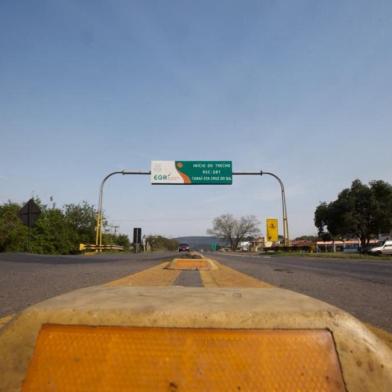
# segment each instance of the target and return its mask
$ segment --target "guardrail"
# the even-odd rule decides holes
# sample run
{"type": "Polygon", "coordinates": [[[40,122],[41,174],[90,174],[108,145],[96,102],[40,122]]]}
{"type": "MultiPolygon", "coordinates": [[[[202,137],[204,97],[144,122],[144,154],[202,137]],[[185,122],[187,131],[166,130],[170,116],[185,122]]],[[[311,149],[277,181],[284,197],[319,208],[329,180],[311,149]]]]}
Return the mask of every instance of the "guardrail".
{"type": "Polygon", "coordinates": [[[99,251],[109,250],[124,251],[124,247],[119,245],[113,244],[102,245],[90,244],[81,244],[79,245],[79,249],[82,253],[84,251],[101,250],[99,251]]]}

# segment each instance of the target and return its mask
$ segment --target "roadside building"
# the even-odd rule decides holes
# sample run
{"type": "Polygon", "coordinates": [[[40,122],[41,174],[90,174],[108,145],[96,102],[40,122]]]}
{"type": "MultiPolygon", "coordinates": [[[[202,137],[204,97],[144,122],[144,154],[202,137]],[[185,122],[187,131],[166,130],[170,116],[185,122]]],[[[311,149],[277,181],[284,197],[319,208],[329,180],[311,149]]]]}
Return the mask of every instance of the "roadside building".
{"type": "Polygon", "coordinates": [[[265,246],[265,239],[263,236],[259,236],[261,237],[258,237],[252,241],[251,242],[250,251],[253,252],[260,252],[264,250],[265,246]]]}
{"type": "MultiPolygon", "coordinates": [[[[359,239],[350,239],[346,240],[326,241],[316,241],[316,252],[326,252],[324,253],[333,252],[339,252],[354,253],[360,251],[361,243],[359,239]]],[[[369,245],[376,246],[379,242],[379,240],[375,239],[370,241],[369,245]]]]}

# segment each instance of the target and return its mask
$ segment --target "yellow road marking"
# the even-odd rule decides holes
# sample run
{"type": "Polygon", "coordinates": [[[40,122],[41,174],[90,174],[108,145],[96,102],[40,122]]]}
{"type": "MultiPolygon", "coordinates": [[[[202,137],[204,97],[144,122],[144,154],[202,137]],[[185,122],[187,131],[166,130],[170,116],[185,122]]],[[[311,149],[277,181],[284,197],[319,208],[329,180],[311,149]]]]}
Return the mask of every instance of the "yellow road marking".
{"type": "Polygon", "coordinates": [[[170,270],[165,268],[168,264],[168,262],[165,262],[158,265],[142,271],[132,274],[111,282],[105,284],[106,287],[127,286],[168,286],[172,285],[178,276],[181,272],[181,270],[170,270]]]}
{"type": "Polygon", "coordinates": [[[207,270],[211,269],[211,267],[208,259],[184,259],[176,258],[165,268],[169,269],[186,270],[207,270]]]}
{"type": "Polygon", "coordinates": [[[3,316],[5,317],[0,318],[0,328],[4,327],[6,323],[7,324],[14,316],[14,314],[10,314],[12,315],[3,316]]]}
{"type": "Polygon", "coordinates": [[[240,287],[263,288],[270,288],[274,287],[274,286],[245,274],[219,263],[215,260],[212,260],[218,268],[214,270],[206,271],[201,270],[200,273],[204,288],[205,287],[240,287]]]}

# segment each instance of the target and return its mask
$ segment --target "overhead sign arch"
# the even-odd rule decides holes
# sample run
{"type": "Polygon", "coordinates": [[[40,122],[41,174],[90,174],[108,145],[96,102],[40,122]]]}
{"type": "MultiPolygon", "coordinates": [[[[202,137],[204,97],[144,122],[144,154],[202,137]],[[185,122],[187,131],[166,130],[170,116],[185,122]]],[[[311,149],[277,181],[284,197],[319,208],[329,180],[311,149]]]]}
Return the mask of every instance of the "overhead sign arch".
{"type": "Polygon", "coordinates": [[[289,246],[289,235],[287,210],[284,185],[280,178],[274,173],[261,170],[257,172],[234,172],[232,169],[232,161],[152,161],[150,171],[132,171],[128,170],[116,171],[110,173],[104,177],[100,185],[96,223],[96,249],[101,252],[102,246],[103,206],[103,192],[104,186],[107,180],[114,175],[118,174],[127,175],[149,175],[152,185],[232,185],[232,176],[259,176],[268,175],[274,177],[279,183],[281,190],[282,210],[283,232],[284,245],[289,246]]]}

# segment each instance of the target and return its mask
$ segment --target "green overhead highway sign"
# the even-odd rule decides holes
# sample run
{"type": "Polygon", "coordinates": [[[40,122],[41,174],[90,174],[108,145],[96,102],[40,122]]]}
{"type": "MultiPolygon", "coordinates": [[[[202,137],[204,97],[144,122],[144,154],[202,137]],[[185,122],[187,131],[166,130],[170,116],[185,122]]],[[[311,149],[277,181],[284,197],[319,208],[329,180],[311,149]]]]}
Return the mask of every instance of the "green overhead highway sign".
{"type": "Polygon", "coordinates": [[[151,161],[151,184],[194,185],[232,185],[232,161],[151,161]]]}
{"type": "Polygon", "coordinates": [[[96,230],[96,245],[98,250],[102,251],[103,204],[103,190],[105,182],[112,176],[117,174],[128,175],[149,175],[152,184],[205,185],[231,185],[233,175],[240,176],[261,176],[268,175],[274,177],[279,183],[281,188],[283,227],[283,236],[285,245],[289,247],[288,223],[284,187],[283,183],[277,175],[271,172],[263,171],[232,171],[232,161],[151,161],[151,167],[150,171],[139,171],[129,170],[115,171],[108,174],[102,180],[99,191],[99,197],[96,230]]]}

